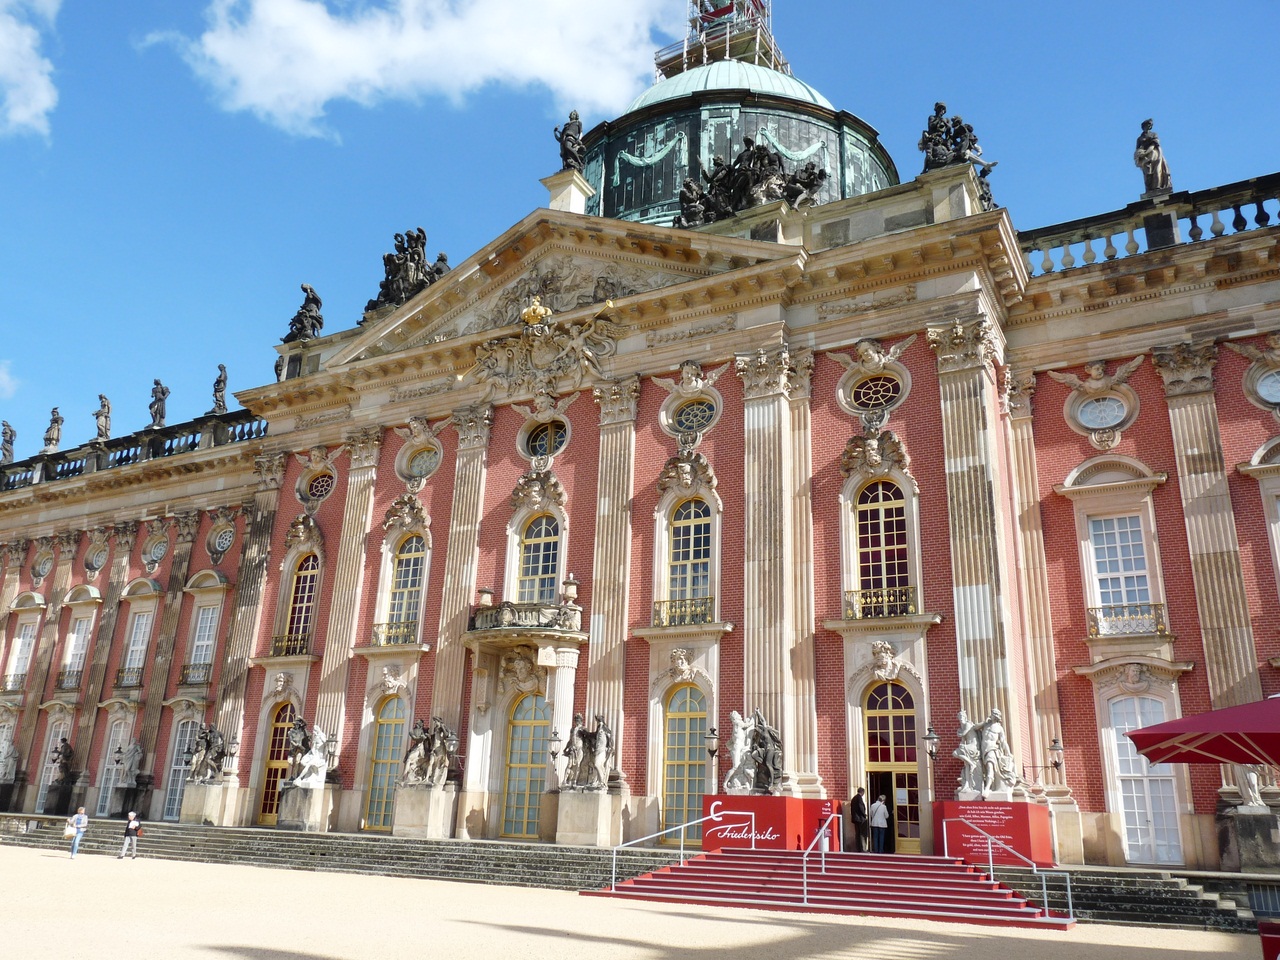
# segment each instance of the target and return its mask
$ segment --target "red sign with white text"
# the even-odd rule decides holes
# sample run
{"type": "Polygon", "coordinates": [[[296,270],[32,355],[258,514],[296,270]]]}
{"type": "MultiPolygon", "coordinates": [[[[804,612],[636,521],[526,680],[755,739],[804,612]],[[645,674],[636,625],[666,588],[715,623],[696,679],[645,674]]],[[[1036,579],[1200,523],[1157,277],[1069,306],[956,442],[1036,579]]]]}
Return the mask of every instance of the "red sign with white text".
{"type": "MultiPolygon", "coordinates": [[[[838,802],[829,799],[811,800],[790,797],[711,795],[703,799],[703,815],[714,819],[704,821],[702,845],[705,852],[726,848],[751,848],[753,832],[755,849],[805,849],[814,839],[826,818],[839,809],[838,802]]],[[[829,828],[829,850],[839,850],[837,822],[833,821],[829,828]]]]}
{"type": "MultiPolygon", "coordinates": [[[[1039,866],[1048,867],[1054,866],[1051,825],[1047,806],[1025,802],[966,801],[936,801],[933,806],[935,825],[935,852],[962,858],[972,864],[988,863],[988,834],[1039,866]]],[[[996,864],[1026,866],[1025,862],[997,843],[992,843],[990,857],[996,864]]]]}

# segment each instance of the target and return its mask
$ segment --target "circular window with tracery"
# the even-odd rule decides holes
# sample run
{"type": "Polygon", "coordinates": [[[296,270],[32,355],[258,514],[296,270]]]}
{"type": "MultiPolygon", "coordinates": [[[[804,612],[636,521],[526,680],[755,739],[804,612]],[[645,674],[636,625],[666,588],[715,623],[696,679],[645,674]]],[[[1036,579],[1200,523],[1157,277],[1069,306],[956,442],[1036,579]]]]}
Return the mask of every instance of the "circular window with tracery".
{"type": "Polygon", "coordinates": [[[1280,370],[1271,370],[1263,375],[1257,380],[1256,391],[1259,397],[1265,402],[1272,405],[1280,405],[1280,370]]]}
{"type": "Polygon", "coordinates": [[[101,569],[106,564],[108,553],[106,546],[100,546],[90,550],[85,559],[85,566],[88,571],[95,572],[101,569]]]}
{"type": "Polygon", "coordinates": [[[417,479],[425,479],[435,471],[441,461],[441,452],[439,448],[434,446],[427,446],[413,453],[407,462],[406,471],[410,477],[417,479]]]}
{"type": "Polygon", "coordinates": [[[1125,420],[1128,412],[1127,406],[1119,396],[1102,396],[1092,398],[1080,404],[1077,410],[1077,417],[1082,425],[1090,430],[1110,429],[1115,427],[1125,420]]]}
{"type": "Polygon", "coordinates": [[[213,540],[213,546],[216,551],[224,553],[229,550],[234,541],[235,533],[233,528],[228,527],[217,532],[213,540]]]}
{"type": "Polygon", "coordinates": [[[563,449],[567,441],[568,433],[567,426],[563,421],[553,420],[530,429],[526,436],[525,447],[527,455],[531,457],[542,457],[553,456],[563,449]]]}
{"type": "Polygon", "coordinates": [[[854,384],[850,390],[850,403],[856,408],[867,411],[888,409],[898,403],[902,397],[902,383],[900,379],[890,375],[879,374],[865,377],[854,384]]]}
{"type": "Polygon", "coordinates": [[[714,422],[717,415],[717,406],[712,400],[704,398],[697,398],[682,403],[675,411],[672,417],[672,425],[678,433],[704,433],[714,422]]]}
{"type": "Polygon", "coordinates": [[[41,578],[47,576],[52,569],[54,561],[51,555],[43,555],[37,559],[33,565],[33,572],[36,577],[41,578]]]}
{"type": "Polygon", "coordinates": [[[333,490],[335,483],[335,477],[329,473],[320,473],[311,478],[307,486],[308,496],[313,500],[321,500],[328,496],[333,490]]]}

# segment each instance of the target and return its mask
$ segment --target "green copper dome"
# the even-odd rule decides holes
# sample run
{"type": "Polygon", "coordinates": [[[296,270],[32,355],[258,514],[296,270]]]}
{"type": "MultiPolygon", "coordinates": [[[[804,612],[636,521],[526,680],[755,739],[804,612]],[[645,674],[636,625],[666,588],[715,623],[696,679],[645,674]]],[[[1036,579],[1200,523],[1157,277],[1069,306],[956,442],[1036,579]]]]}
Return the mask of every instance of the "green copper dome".
{"type": "Polygon", "coordinates": [[[731,60],[721,60],[693,68],[661,81],[635,99],[627,109],[627,113],[658,103],[674,100],[699,92],[714,90],[749,90],[754,93],[772,95],[832,109],[832,104],[814,88],[792,76],[755,64],[731,60]]]}

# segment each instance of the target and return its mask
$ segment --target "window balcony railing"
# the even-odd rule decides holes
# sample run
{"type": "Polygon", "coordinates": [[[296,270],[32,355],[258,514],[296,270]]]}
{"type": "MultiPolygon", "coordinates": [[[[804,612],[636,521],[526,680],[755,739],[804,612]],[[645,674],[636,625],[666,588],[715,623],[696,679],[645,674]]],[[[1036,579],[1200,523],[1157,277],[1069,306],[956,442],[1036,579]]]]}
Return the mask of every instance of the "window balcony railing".
{"type": "Polygon", "coordinates": [[[115,685],[118,688],[136,688],[142,685],[143,667],[126,667],[118,670],[115,685]]]}
{"type": "Polygon", "coordinates": [[[75,669],[63,669],[57,674],[56,683],[58,689],[65,690],[75,690],[79,688],[83,677],[83,670],[75,669]]]}
{"type": "Polygon", "coordinates": [[[270,657],[305,656],[309,654],[309,650],[311,637],[309,633],[276,635],[272,639],[270,657]]]}
{"type": "Polygon", "coordinates": [[[0,682],[0,692],[17,692],[24,689],[27,677],[26,673],[5,675],[0,682]]]}
{"type": "Polygon", "coordinates": [[[371,641],[373,646],[392,646],[416,643],[418,638],[418,619],[374,624],[371,641]]]}
{"type": "Polygon", "coordinates": [[[693,625],[713,623],[715,613],[715,598],[711,596],[658,601],[653,602],[652,626],[659,627],[693,625]]]}
{"type": "Polygon", "coordinates": [[[504,601],[497,604],[476,608],[471,629],[476,631],[500,629],[550,629],[580,632],[582,624],[582,609],[573,603],[561,604],[549,602],[516,603],[504,601]]]}
{"type": "Polygon", "coordinates": [[[1131,603],[1087,608],[1089,638],[1134,635],[1166,635],[1168,631],[1164,603],[1131,603]]]}
{"type": "Polygon", "coordinates": [[[913,615],[917,612],[916,591],[915,586],[898,586],[846,591],[843,617],[847,620],[900,617],[913,615]]]}
{"type": "Polygon", "coordinates": [[[195,685],[208,683],[211,675],[211,663],[187,663],[182,666],[179,680],[180,684],[195,685]]]}

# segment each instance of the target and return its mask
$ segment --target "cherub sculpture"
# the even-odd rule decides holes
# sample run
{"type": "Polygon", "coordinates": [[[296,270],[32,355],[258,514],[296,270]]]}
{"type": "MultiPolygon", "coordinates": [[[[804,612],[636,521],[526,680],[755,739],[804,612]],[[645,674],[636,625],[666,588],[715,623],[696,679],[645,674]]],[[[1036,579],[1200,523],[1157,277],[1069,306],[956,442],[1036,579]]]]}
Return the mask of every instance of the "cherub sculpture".
{"type": "Polygon", "coordinates": [[[1051,370],[1046,372],[1052,379],[1069,387],[1090,394],[1103,393],[1127,382],[1144,360],[1145,355],[1140,355],[1127,362],[1120,365],[1112,375],[1105,374],[1105,361],[1092,361],[1085,364],[1086,379],[1082,379],[1073,374],[1051,370]]]}

